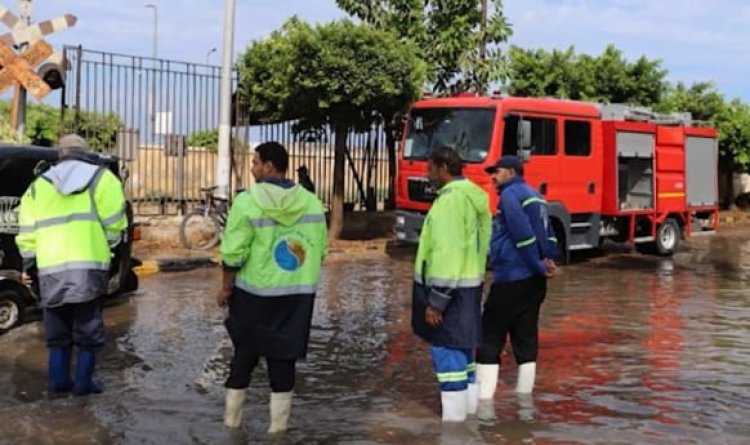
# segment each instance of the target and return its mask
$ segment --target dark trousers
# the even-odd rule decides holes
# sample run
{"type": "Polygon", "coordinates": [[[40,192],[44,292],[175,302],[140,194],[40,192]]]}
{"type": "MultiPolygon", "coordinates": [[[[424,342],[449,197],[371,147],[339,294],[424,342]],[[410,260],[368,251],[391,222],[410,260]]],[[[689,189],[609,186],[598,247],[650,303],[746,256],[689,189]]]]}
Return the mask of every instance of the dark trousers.
{"type": "Polygon", "coordinates": [[[105,345],[105,334],[102,313],[102,305],[99,299],[84,303],[68,304],[51,308],[45,308],[43,317],[48,348],[70,348],[74,345],[84,350],[94,351],[105,345]]]}
{"type": "Polygon", "coordinates": [[[483,345],[477,352],[477,362],[483,364],[500,364],[500,355],[505,344],[506,337],[510,334],[513,351],[517,364],[536,362],[538,350],[538,322],[540,309],[546,294],[546,278],[539,276],[535,276],[528,279],[507,283],[493,283],[490,293],[485,303],[482,320],[483,332],[483,345]]]}
{"type": "MultiPolygon", "coordinates": [[[[235,349],[230,368],[230,374],[225,384],[225,388],[238,389],[244,389],[249,386],[252,372],[259,363],[259,357],[241,349],[235,349]]],[[[295,383],[295,370],[296,360],[291,360],[266,358],[269,379],[272,392],[289,392],[293,390],[295,383]]]]}

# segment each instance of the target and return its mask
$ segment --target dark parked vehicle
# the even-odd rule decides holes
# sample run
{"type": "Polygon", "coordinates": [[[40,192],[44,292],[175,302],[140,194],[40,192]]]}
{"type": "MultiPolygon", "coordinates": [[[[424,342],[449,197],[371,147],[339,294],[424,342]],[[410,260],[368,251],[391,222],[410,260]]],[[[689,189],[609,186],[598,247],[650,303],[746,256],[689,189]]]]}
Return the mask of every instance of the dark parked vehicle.
{"type": "MultiPolygon", "coordinates": [[[[24,145],[0,144],[0,334],[22,323],[29,312],[39,309],[36,285],[29,289],[21,283],[22,260],[15,242],[15,237],[18,232],[18,209],[20,198],[35,178],[56,162],[59,156],[55,149],[24,145]]],[[[128,230],[121,243],[112,250],[114,254],[109,273],[110,278],[107,298],[124,295],[138,289],[138,280],[132,268],[140,264],[138,260],[131,258],[131,252],[134,226],[131,204],[127,203],[128,230]]],[[[108,167],[116,176],[121,177],[118,158],[92,152],[89,157],[93,162],[108,167]]]]}

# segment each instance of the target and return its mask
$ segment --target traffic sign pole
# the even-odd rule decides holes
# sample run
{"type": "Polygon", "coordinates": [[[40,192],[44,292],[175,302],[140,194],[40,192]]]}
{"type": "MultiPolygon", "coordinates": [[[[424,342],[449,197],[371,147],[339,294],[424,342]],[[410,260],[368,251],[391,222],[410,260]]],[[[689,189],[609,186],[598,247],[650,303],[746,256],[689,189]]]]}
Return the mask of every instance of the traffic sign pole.
{"type": "MultiPolygon", "coordinates": [[[[16,130],[18,142],[22,142],[25,133],[27,92],[22,84],[18,81],[14,94],[14,101],[13,108],[15,112],[12,118],[15,122],[14,127],[16,130]]],[[[20,21],[28,27],[31,23],[31,15],[33,11],[33,5],[32,0],[19,0],[18,4],[20,21]]],[[[19,45],[18,51],[22,52],[27,43],[19,45]]]]}

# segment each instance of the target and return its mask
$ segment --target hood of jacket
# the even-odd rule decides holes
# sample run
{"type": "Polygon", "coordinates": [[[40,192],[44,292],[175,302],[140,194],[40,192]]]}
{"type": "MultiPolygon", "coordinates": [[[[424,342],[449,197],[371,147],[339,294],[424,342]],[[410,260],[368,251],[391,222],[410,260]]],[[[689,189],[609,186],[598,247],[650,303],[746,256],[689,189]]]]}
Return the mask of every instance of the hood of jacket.
{"type": "Polygon", "coordinates": [[[261,182],[256,185],[254,194],[257,205],[261,208],[266,215],[283,226],[290,226],[294,224],[306,213],[308,205],[308,201],[304,195],[306,191],[298,185],[293,185],[289,187],[271,182],[261,182]]]}
{"type": "Polygon", "coordinates": [[[55,165],[42,174],[42,177],[49,181],[61,195],[70,195],[82,192],[88,188],[101,166],[94,165],[77,159],[64,160],[55,165]]]}

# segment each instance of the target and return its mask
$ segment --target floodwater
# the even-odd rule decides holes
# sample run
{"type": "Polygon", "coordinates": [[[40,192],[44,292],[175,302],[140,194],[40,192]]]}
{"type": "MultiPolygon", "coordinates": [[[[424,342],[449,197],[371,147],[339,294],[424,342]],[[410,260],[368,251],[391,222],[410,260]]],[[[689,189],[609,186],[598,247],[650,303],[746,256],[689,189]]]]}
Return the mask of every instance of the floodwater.
{"type": "Polygon", "coordinates": [[[266,435],[268,390],[265,369],[257,369],[245,406],[242,431],[230,432],[222,424],[224,378],[230,349],[222,324],[224,313],[213,304],[218,271],[209,270],[144,278],[139,294],[105,311],[110,342],[100,357],[99,375],[106,387],[105,394],[81,398],[46,399],[46,358],[40,323],[33,322],[0,337],[0,444],[223,444],[266,443],[313,444],[651,444],[750,444],[750,237],[739,231],[693,242],[670,260],[616,251],[567,266],[552,280],[542,314],[541,346],[536,390],[532,398],[518,399],[514,392],[516,368],[511,357],[506,357],[494,405],[483,407],[483,418],[455,427],[440,426],[438,393],[426,348],[410,331],[410,255],[333,262],[327,266],[315,310],[309,357],[301,364],[289,433],[273,439],[266,435]]]}

